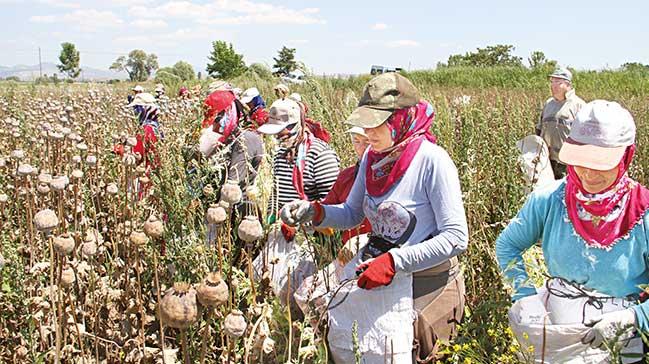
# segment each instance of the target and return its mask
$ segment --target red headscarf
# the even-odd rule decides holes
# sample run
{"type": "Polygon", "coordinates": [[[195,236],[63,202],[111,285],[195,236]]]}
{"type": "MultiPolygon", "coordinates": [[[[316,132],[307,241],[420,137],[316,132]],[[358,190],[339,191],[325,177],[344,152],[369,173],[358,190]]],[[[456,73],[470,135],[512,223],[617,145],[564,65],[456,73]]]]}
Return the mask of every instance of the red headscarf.
{"type": "Polygon", "coordinates": [[[421,144],[426,139],[435,144],[436,138],[429,130],[435,116],[433,106],[427,102],[422,100],[416,106],[396,110],[387,121],[393,142],[393,146],[384,152],[377,152],[370,149],[367,154],[366,175],[366,186],[368,194],[375,197],[385,194],[405,173],[421,144]]]}
{"type": "Polygon", "coordinates": [[[203,105],[204,109],[204,113],[205,117],[202,123],[202,128],[210,127],[214,122],[216,116],[222,111],[231,106],[235,99],[235,95],[230,91],[223,91],[219,90],[211,93],[205,100],[203,105]]]}
{"type": "Polygon", "coordinates": [[[627,176],[627,172],[632,160],[636,147],[632,145],[627,150],[624,156],[618,165],[618,173],[616,181],[608,188],[596,194],[590,194],[584,188],[573,166],[567,166],[568,174],[565,192],[565,200],[569,217],[575,230],[586,242],[590,246],[610,250],[615,243],[626,235],[644,215],[649,207],[649,190],[627,176]]]}

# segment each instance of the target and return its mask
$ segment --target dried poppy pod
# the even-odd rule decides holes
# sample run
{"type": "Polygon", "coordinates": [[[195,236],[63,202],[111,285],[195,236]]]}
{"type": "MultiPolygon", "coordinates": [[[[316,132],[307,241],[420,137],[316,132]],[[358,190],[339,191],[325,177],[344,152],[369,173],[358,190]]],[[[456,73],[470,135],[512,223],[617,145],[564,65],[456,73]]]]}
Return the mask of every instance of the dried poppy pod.
{"type": "Polygon", "coordinates": [[[76,169],[72,171],[71,176],[75,179],[80,179],[82,178],[84,174],[83,171],[79,170],[80,169],[76,169]]]}
{"type": "Polygon", "coordinates": [[[247,215],[241,222],[238,228],[238,234],[239,238],[245,242],[250,243],[258,240],[262,238],[264,234],[262,226],[257,217],[252,215],[247,215]]]}
{"type": "Polygon", "coordinates": [[[17,175],[21,177],[25,177],[31,175],[34,170],[34,169],[31,165],[27,164],[20,164],[17,170],[17,175]]]}
{"type": "Polygon", "coordinates": [[[203,282],[196,288],[198,301],[204,306],[214,308],[227,302],[229,296],[228,291],[228,286],[222,278],[220,274],[216,272],[210,272],[203,280],[203,282]]]}
{"type": "Polygon", "coordinates": [[[8,195],[7,195],[3,193],[4,194],[0,194],[0,203],[4,204],[5,203],[8,201],[8,195]]]}
{"type": "Polygon", "coordinates": [[[97,244],[94,240],[89,240],[91,241],[85,241],[81,246],[81,252],[83,257],[88,258],[92,257],[97,254],[98,249],[97,244]]]}
{"type": "Polygon", "coordinates": [[[242,193],[241,189],[238,184],[234,181],[227,181],[221,189],[221,200],[225,201],[231,205],[234,205],[240,202],[242,197],[242,193]]]}
{"type": "Polygon", "coordinates": [[[88,146],[84,143],[82,142],[77,144],[76,147],[79,151],[84,152],[88,150],[88,146]]]}
{"type": "Polygon", "coordinates": [[[82,159],[81,160],[81,156],[77,155],[74,155],[71,160],[72,160],[73,163],[81,163],[82,159]]]}
{"type": "Polygon", "coordinates": [[[15,160],[20,160],[24,159],[25,155],[24,151],[20,150],[21,149],[16,149],[11,152],[10,157],[15,160]]]}
{"type": "Polygon", "coordinates": [[[67,176],[56,176],[58,177],[53,177],[50,183],[50,186],[53,190],[58,191],[64,191],[67,186],[68,186],[69,182],[69,180],[67,176]]]}
{"type": "Polygon", "coordinates": [[[97,164],[97,157],[93,155],[88,155],[86,158],[86,162],[89,166],[93,166],[97,164]]]}
{"type": "Polygon", "coordinates": [[[248,200],[253,201],[257,201],[259,196],[259,190],[256,186],[252,185],[254,186],[248,186],[245,191],[246,196],[248,200]]]}
{"type": "Polygon", "coordinates": [[[43,195],[47,194],[50,192],[50,188],[47,184],[41,183],[39,183],[37,187],[37,192],[43,195]]]}
{"type": "Polygon", "coordinates": [[[64,135],[58,132],[48,132],[48,137],[53,140],[55,141],[59,141],[63,139],[64,137],[64,135]]]}
{"type": "Polygon", "coordinates": [[[44,209],[35,214],[34,219],[34,223],[38,231],[45,234],[49,234],[59,224],[59,220],[55,212],[49,209],[44,209]]]}
{"type": "Polygon", "coordinates": [[[161,319],[163,323],[174,328],[183,329],[187,328],[196,321],[198,314],[198,310],[196,296],[196,292],[188,283],[182,282],[176,282],[173,287],[166,291],[160,303],[161,319]]]}
{"type": "Polygon", "coordinates": [[[231,338],[236,338],[240,337],[244,334],[247,327],[247,324],[242,312],[238,310],[232,310],[226,317],[224,321],[224,330],[227,335],[231,338]]]}
{"type": "Polygon", "coordinates": [[[56,251],[61,255],[67,255],[71,253],[74,249],[75,245],[75,241],[67,232],[61,235],[53,238],[53,246],[56,251]]]}
{"type": "Polygon", "coordinates": [[[158,239],[162,236],[164,231],[164,227],[163,222],[159,220],[157,216],[151,215],[144,224],[144,231],[146,235],[154,239],[158,239]]]}
{"type": "Polygon", "coordinates": [[[132,231],[129,237],[130,242],[135,246],[140,247],[144,246],[148,243],[149,239],[146,234],[140,231],[132,231]]]}
{"type": "Polygon", "coordinates": [[[208,196],[213,196],[215,191],[214,190],[213,186],[210,184],[206,185],[208,186],[203,187],[203,191],[202,189],[204,195],[210,197],[208,196]]]}
{"type": "Polygon", "coordinates": [[[106,190],[107,193],[112,195],[116,195],[118,192],[118,188],[116,183],[115,183],[112,182],[107,185],[106,190]]]}
{"type": "Polygon", "coordinates": [[[227,217],[227,213],[225,209],[221,206],[216,204],[211,204],[207,211],[206,216],[208,223],[213,224],[217,224],[217,225],[221,224],[225,221],[227,217]]]}
{"type": "Polygon", "coordinates": [[[76,280],[75,274],[73,269],[72,268],[68,266],[69,267],[64,267],[61,272],[61,278],[60,282],[63,287],[70,287],[76,280]]]}
{"type": "Polygon", "coordinates": [[[0,158],[0,168],[2,168],[6,167],[6,159],[4,158],[0,158]]]}
{"type": "Polygon", "coordinates": [[[52,178],[52,176],[48,173],[43,172],[39,174],[38,178],[38,182],[42,184],[48,184],[51,182],[52,178]]]}

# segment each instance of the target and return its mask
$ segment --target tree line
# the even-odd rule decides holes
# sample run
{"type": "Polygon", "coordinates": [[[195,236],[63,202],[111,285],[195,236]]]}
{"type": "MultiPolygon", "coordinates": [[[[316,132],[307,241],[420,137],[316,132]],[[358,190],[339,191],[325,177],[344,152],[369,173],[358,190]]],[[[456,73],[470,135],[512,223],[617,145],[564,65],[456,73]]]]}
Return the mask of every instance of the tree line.
{"type": "MultiPolygon", "coordinates": [[[[193,80],[202,76],[201,72],[196,74],[193,67],[185,61],[179,61],[171,67],[159,67],[157,54],[147,54],[144,50],[134,49],[127,55],[118,57],[111,65],[109,69],[120,72],[126,72],[131,81],[141,82],[149,79],[155,70],[156,80],[165,83],[193,80]]],[[[250,69],[258,74],[271,73],[265,65],[256,62],[247,67],[243,59],[243,55],[236,52],[232,44],[221,41],[213,41],[206,70],[209,75],[216,78],[228,79],[236,77],[250,69]]],[[[80,53],[72,43],[66,42],[61,44],[58,69],[72,79],[76,79],[80,74],[80,53]]],[[[278,56],[273,58],[275,62],[273,74],[280,76],[288,74],[297,69],[297,62],[295,58],[296,49],[284,46],[278,51],[278,56]]]]}

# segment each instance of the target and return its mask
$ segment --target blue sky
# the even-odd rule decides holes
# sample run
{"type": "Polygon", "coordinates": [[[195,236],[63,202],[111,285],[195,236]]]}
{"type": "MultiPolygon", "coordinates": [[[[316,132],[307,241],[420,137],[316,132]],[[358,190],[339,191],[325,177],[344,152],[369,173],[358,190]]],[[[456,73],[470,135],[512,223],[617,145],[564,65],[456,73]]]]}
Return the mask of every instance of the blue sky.
{"type": "Polygon", "coordinates": [[[526,59],[533,50],[542,50],[550,58],[579,69],[615,68],[628,61],[649,63],[648,30],[649,2],[559,1],[479,1],[475,0],[433,1],[341,1],[207,0],[201,1],[143,0],[84,1],[80,0],[0,0],[0,66],[38,63],[38,46],[43,49],[43,61],[56,63],[61,42],[74,42],[80,51],[82,66],[106,69],[117,56],[139,48],[157,54],[162,67],[184,59],[203,72],[213,40],[231,41],[247,63],[260,62],[273,65],[272,58],[283,45],[297,48],[297,58],[317,73],[367,73],[372,64],[417,69],[434,67],[438,61],[445,61],[450,54],[462,53],[493,44],[513,44],[516,54],[526,59]]]}

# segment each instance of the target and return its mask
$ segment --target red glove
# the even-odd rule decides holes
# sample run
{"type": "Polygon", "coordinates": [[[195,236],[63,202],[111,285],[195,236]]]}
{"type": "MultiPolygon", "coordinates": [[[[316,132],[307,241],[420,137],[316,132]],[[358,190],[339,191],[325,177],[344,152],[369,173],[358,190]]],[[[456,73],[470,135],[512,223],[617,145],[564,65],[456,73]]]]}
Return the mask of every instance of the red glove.
{"type": "Polygon", "coordinates": [[[297,231],[295,227],[292,227],[284,223],[282,223],[281,227],[281,231],[286,241],[288,242],[292,241],[295,237],[297,231]]]}
{"type": "Polygon", "coordinates": [[[360,274],[357,284],[359,288],[367,289],[371,289],[382,286],[386,286],[390,284],[395,274],[394,260],[390,253],[384,253],[373,260],[369,262],[359,265],[356,270],[357,275],[360,274]]]}

